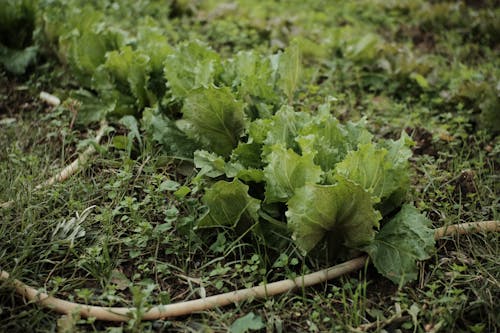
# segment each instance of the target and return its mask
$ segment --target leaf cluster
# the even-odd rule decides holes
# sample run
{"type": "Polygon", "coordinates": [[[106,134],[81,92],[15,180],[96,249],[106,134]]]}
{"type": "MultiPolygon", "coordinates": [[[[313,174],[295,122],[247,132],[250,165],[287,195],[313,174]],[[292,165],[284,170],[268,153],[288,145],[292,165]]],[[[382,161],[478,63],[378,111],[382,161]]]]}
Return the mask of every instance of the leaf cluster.
{"type": "Polygon", "coordinates": [[[34,62],[37,52],[37,48],[33,43],[33,38],[36,22],[36,15],[35,15],[37,3],[33,0],[26,0],[18,1],[12,0],[2,1],[0,12],[0,64],[8,71],[15,74],[23,74],[28,66],[34,62]]]}
{"type": "Polygon", "coordinates": [[[291,235],[294,242],[304,253],[333,260],[356,250],[367,252],[372,258],[378,270],[395,282],[405,282],[415,278],[415,260],[429,257],[433,247],[433,237],[428,220],[410,205],[403,205],[409,184],[408,159],[411,155],[411,141],[404,132],[399,140],[373,141],[363,122],[341,124],[331,113],[330,106],[326,104],[321,106],[316,114],[294,111],[292,107],[284,105],[275,115],[268,118],[260,118],[250,122],[237,147],[227,156],[201,150],[195,151],[195,166],[200,169],[199,177],[204,176],[209,179],[203,201],[209,210],[199,223],[199,227],[220,227],[231,228],[241,233],[251,230],[261,243],[280,251],[285,244],[279,241],[291,235]],[[416,241],[416,235],[420,236],[421,242],[416,241]]]}

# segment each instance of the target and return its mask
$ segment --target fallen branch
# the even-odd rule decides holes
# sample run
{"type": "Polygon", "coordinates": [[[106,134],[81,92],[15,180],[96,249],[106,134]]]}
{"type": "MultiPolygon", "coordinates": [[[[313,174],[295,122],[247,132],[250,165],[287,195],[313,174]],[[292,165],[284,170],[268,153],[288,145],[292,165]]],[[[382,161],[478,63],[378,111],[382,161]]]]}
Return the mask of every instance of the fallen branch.
{"type": "Polygon", "coordinates": [[[9,201],[0,203],[0,209],[9,208],[14,204],[14,201],[12,200],[9,201]]]}
{"type": "MultiPolygon", "coordinates": [[[[142,316],[142,320],[155,320],[163,318],[185,315],[250,299],[267,297],[287,292],[297,288],[302,288],[321,283],[333,278],[361,269],[366,263],[368,257],[362,256],[323,270],[293,279],[289,279],[254,287],[221,294],[200,299],[165,305],[154,306],[142,316]]],[[[83,317],[92,317],[98,320],[111,321],[129,321],[131,312],[136,312],[136,308],[120,307],[107,307],[93,306],[66,301],[38,291],[16,279],[11,282],[18,293],[29,300],[37,303],[63,314],[79,313],[83,317]]],[[[435,239],[453,235],[492,231],[496,232],[500,231],[500,220],[459,224],[435,229],[435,239]]],[[[9,274],[1,270],[0,280],[9,280],[9,274]]]]}
{"type": "Polygon", "coordinates": [[[437,240],[447,236],[455,235],[460,234],[460,235],[477,233],[482,232],[500,232],[500,221],[484,221],[482,222],[475,222],[456,224],[442,227],[435,229],[434,238],[437,240]]]}
{"type": "MultiPolygon", "coordinates": [[[[57,174],[52,177],[41,184],[37,185],[35,189],[39,190],[44,187],[52,185],[56,182],[60,182],[64,181],[74,174],[82,164],[86,163],[89,157],[96,151],[95,146],[91,145],[84,152],[79,155],[79,157],[66,167],[57,174]]],[[[94,139],[98,145],[104,135],[107,127],[107,122],[102,120],[101,125],[94,139]]]]}

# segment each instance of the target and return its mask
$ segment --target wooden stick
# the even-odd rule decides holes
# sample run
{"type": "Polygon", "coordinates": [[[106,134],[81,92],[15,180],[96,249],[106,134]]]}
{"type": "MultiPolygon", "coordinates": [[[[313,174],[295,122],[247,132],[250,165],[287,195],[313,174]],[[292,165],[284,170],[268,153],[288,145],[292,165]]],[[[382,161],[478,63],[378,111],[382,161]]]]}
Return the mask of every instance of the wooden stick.
{"type": "MultiPolygon", "coordinates": [[[[95,146],[91,145],[84,152],[80,154],[78,158],[71,163],[58,173],[41,184],[38,185],[34,188],[38,190],[44,187],[52,185],[56,182],[60,182],[64,181],[74,174],[82,164],[86,163],[89,157],[96,151],[95,146]]],[[[95,138],[95,140],[98,145],[103,136],[107,127],[107,122],[102,120],[100,129],[99,129],[95,138]]]]}
{"type": "Polygon", "coordinates": [[[476,222],[456,224],[442,227],[435,229],[435,233],[434,236],[436,240],[448,236],[460,234],[460,235],[476,233],[483,232],[500,232],[500,221],[484,221],[482,222],[476,222]]]}
{"type": "Polygon", "coordinates": [[[14,201],[12,200],[8,200],[10,201],[0,203],[0,209],[9,208],[14,204],[14,201]]]}
{"type": "MultiPolygon", "coordinates": [[[[287,292],[297,288],[302,288],[321,283],[333,278],[361,269],[366,263],[368,257],[362,256],[323,270],[293,279],[289,279],[217,295],[204,298],[172,304],[154,306],[142,316],[142,320],[155,320],[163,318],[185,315],[254,298],[263,298],[287,292]]],[[[120,307],[107,307],[93,306],[66,301],[38,291],[34,288],[14,279],[12,283],[18,293],[30,300],[63,314],[79,313],[83,317],[92,317],[98,320],[123,322],[129,320],[132,312],[136,311],[136,308],[120,307]]],[[[492,231],[496,232],[500,231],[500,221],[488,221],[459,224],[435,229],[435,239],[453,235],[492,231]]],[[[9,274],[1,270],[0,280],[9,280],[9,274]]]]}

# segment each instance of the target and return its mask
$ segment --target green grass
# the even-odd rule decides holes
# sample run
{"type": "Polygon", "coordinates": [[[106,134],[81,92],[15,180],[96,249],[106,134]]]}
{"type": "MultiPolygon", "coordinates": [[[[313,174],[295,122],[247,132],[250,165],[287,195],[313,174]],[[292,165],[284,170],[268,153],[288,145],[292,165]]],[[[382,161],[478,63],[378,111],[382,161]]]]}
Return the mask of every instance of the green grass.
{"type": "MultiPolygon", "coordinates": [[[[325,267],[305,257],[292,245],[279,256],[248,237],[239,237],[230,230],[219,232],[192,229],[204,209],[193,178],[197,174],[190,161],[167,156],[150,141],[135,142],[130,153],[112,139],[129,131],[117,121],[87,164],[67,181],[38,190],[34,188],[78,156],[98,127],[70,126],[73,116],[69,103],[53,109],[36,98],[43,89],[65,97],[78,85],[68,68],[59,64],[52,53],[42,53],[38,63],[20,77],[0,71],[0,202],[15,201],[10,207],[0,208],[0,268],[24,282],[63,299],[106,306],[136,306],[140,309],[126,324],[108,323],[79,318],[63,319],[60,315],[17,297],[10,282],[0,282],[0,332],[63,332],[65,327],[74,332],[224,332],[230,330],[236,319],[253,312],[268,332],[358,332],[362,331],[441,332],[497,332],[500,319],[499,234],[457,236],[438,241],[434,257],[420,264],[418,281],[399,287],[377,274],[372,266],[328,283],[263,300],[254,300],[181,317],[141,323],[140,314],[152,304],[168,304],[284,279],[325,267]],[[86,209],[89,215],[78,221],[86,209]],[[189,193],[177,191],[185,186],[189,193]]],[[[487,1],[477,8],[464,3],[407,1],[399,3],[369,2],[307,6],[298,2],[284,7],[279,2],[258,6],[220,7],[214,2],[178,2],[166,28],[172,41],[200,37],[226,57],[240,50],[255,49],[270,55],[296,37],[312,43],[303,57],[305,75],[293,107],[309,112],[332,94],[334,114],[343,121],[366,117],[369,128],[379,137],[396,137],[405,129],[416,142],[412,159],[412,186],[408,198],[438,226],[464,222],[499,219],[499,128],[487,117],[497,117],[499,72],[497,8],[487,1]],[[353,46],[369,32],[378,37],[376,50],[352,51],[353,46]],[[415,78],[415,72],[424,77],[429,86],[415,78]]]]}

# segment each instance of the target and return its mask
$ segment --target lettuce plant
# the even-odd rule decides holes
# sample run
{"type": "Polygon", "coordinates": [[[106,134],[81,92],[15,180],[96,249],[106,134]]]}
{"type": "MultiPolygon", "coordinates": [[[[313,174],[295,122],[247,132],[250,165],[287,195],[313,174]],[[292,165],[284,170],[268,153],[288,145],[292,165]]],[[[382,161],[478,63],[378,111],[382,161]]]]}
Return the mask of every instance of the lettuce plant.
{"type": "Polygon", "coordinates": [[[416,278],[416,260],[428,258],[432,251],[434,242],[430,222],[411,205],[404,204],[409,183],[409,171],[408,160],[411,154],[410,146],[412,142],[404,132],[397,141],[389,140],[375,142],[362,121],[343,125],[331,114],[329,105],[322,105],[317,114],[294,111],[290,106],[284,106],[272,117],[249,122],[241,141],[228,158],[201,149],[195,152],[195,163],[202,175],[216,181],[207,187],[203,201],[208,208],[206,215],[199,220],[199,227],[228,227],[241,231],[250,228],[265,242],[272,247],[276,245],[272,234],[289,232],[296,245],[306,254],[315,255],[326,253],[328,258],[333,259],[355,250],[368,253],[378,271],[396,283],[409,281],[416,278]]]}

